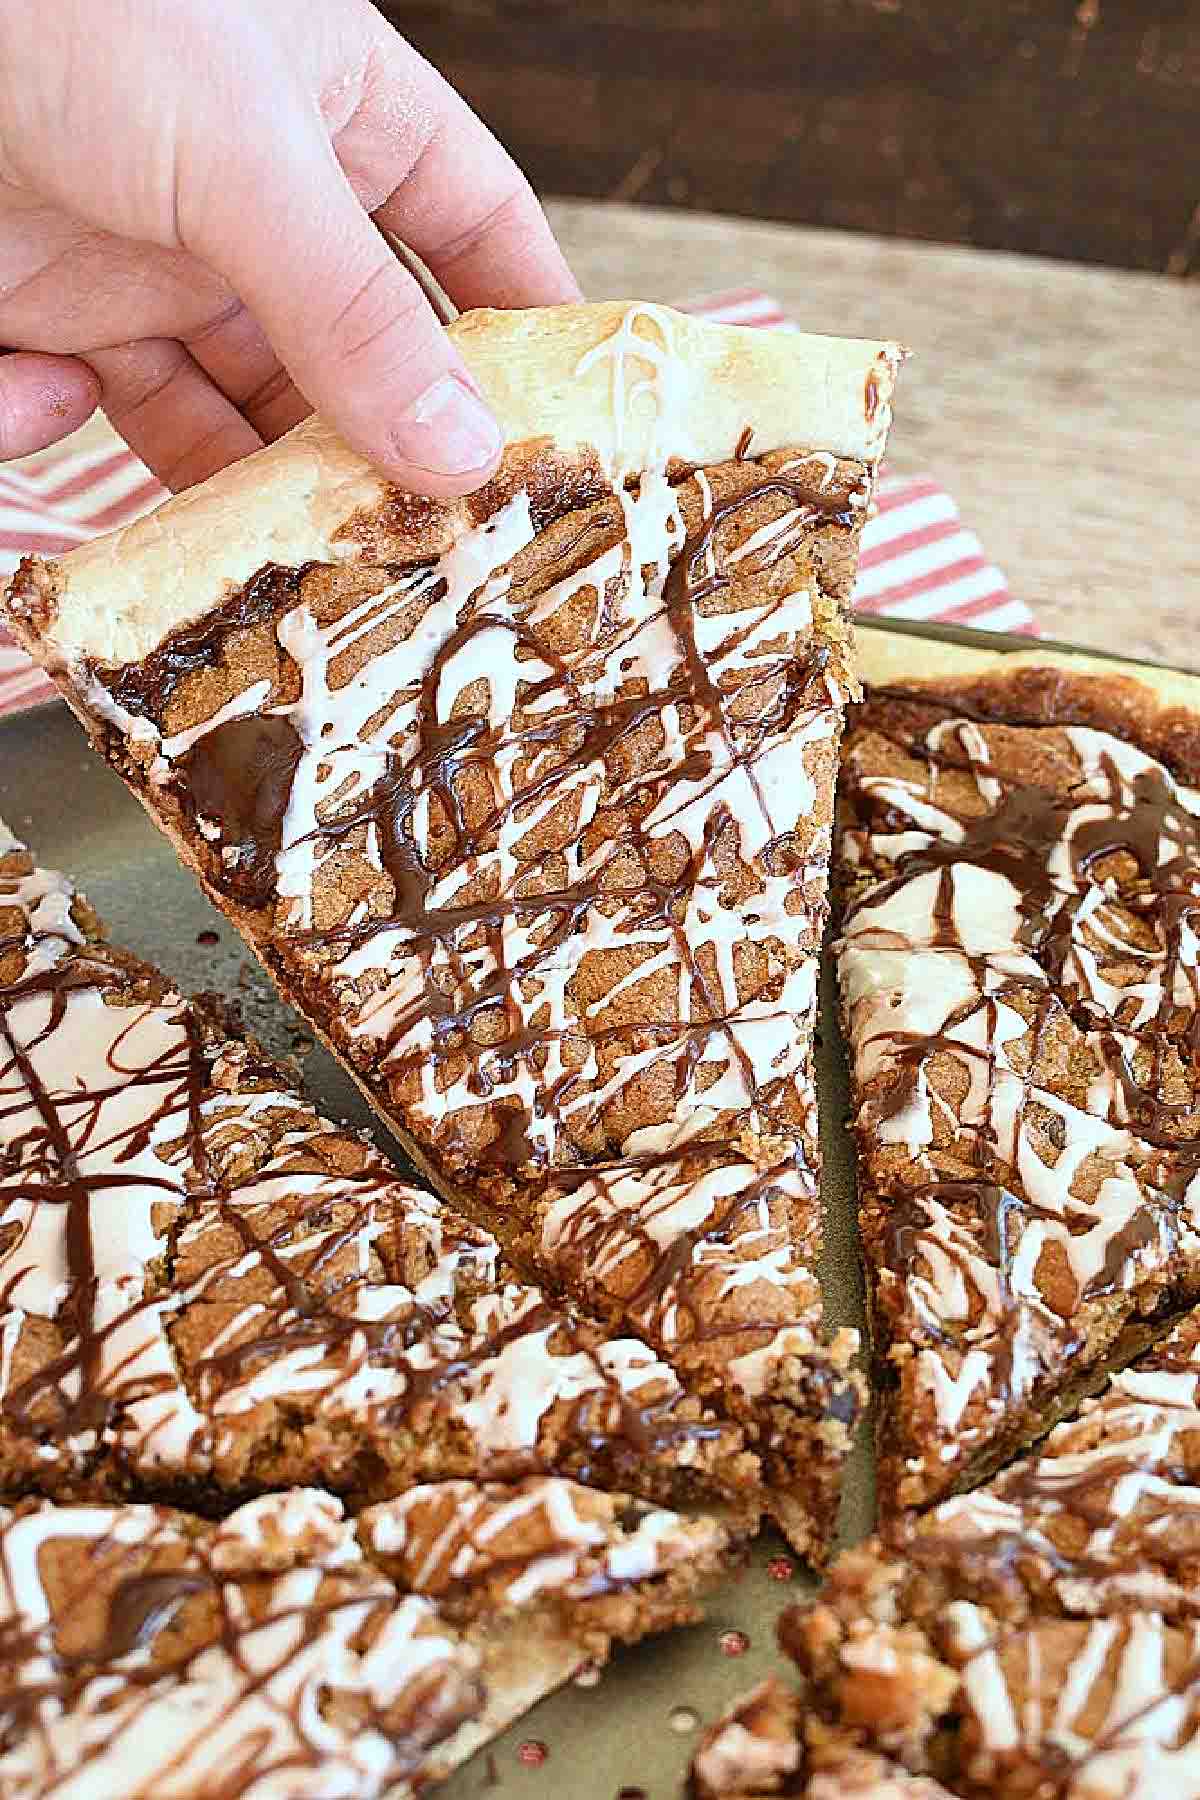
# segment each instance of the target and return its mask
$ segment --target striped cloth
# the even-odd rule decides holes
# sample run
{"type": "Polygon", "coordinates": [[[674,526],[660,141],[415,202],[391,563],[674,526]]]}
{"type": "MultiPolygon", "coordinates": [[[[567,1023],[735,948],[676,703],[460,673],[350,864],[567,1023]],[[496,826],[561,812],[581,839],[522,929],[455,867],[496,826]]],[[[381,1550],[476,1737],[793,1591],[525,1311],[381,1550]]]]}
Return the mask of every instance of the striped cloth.
{"type": "MultiPolygon", "coordinates": [[[[859,612],[953,622],[1029,634],[1037,630],[1028,608],[1010,595],[1001,572],[986,560],[977,537],[963,525],[953,501],[931,478],[893,475],[884,469],[877,487],[877,512],[864,527],[855,600],[859,612]]],[[[7,469],[0,463],[0,575],[12,571],[23,554],[54,555],[139,516],[165,496],[144,465],[115,439],[92,435],[85,448],[54,448],[7,469]]],[[[795,329],[774,300],[757,290],[743,288],[685,304],[688,311],[725,322],[768,328],[795,329]]],[[[0,628],[0,715],[51,699],[53,689],[0,628]]]]}

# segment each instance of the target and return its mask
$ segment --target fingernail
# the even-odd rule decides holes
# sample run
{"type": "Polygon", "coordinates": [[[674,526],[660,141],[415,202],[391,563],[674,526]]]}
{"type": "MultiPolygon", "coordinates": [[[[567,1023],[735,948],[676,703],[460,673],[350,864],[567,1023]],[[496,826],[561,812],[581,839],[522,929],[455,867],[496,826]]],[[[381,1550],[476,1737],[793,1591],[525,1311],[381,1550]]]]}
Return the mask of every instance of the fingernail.
{"type": "Polygon", "coordinates": [[[464,380],[450,372],[437,379],[404,411],[392,436],[395,447],[404,460],[433,474],[448,476],[466,475],[491,465],[503,445],[499,426],[485,404],[464,380]]]}

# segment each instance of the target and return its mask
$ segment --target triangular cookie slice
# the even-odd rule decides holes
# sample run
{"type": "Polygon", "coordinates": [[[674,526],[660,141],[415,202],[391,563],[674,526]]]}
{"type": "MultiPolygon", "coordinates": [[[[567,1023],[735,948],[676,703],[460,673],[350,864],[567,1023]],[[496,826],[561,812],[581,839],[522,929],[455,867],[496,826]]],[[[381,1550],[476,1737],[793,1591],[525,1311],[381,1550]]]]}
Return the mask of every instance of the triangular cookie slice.
{"type": "Polygon", "coordinates": [[[234,1031],[213,1006],[185,1002],[155,970],[101,940],[95,917],[64,876],[41,868],[11,836],[0,832],[0,1492],[184,1499],[206,1510],[270,1488],[311,1483],[376,1503],[430,1481],[508,1479],[554,1471],[666,1501],[699,1500],[750,1523],[765,1505],[765,1472],[740,1431],[687,1393],[673,1369],[638,1339],[603,1328],[519,1278],[492,1237],[432,1196],[405,1185],[366,1140],[321,1118],[297,1092],[292,1077],[234,1031]]]}
{"type": "Polygon", "coordinates": [[[438,1187],[546,1278],[674,1360],[697,1392],[743,1422],[771,1469],[781,1516],[800,1549],[821,1544],[858,1399],[850,1335],[825,1342],[813,1264],[820,1236],[812,1029],[841,707],[853,684],[846,616],[860,531],[889,420],[896,347],[718,327],[641,304],[465,316],[453,333],[508,436],[501,474],[472,500],[440,505],[390,490],[315,421],[132,527],[57,564],[26,563],[8,599],[16,631],[61,683],[95,739],[438,1187]]]}
{"type": "Polygon", "coordinates": [[[1113,1795],[1195,1794],[1200,1763],[1200,1597],[1195,1580],[1200,1462],[1200,1312],[1194,1311],[1042,1444],[981,1489],[891,1521],[880,1535],[837,1560],[816,1603],[784,1614],[780,1635],[808,1682],[808,1704],[833,1737],[939,1775],[953,1791],[979,1796],[1044,1793],[1090,1800],[1113,1795]]]}
{"type": "Polygon", "coordinates": [[[477,1533],[453,1599],[430,1598],[427,1574],[443,1568],[446,1533],[437,1490],[421,1490],[401,1515],[382,1507],[354,1522],[320,1489],[292,1489],[251,1501],[217,1523],[153,1505],[57,1505],[43,1501],[0,1510],[0,1627],[6,1647],[0,1786],[6,1794],[171,1795],[188,1800],[211,1794],[402,1796],[421,1791],[589,1660],[603,1661],[614,1638],[632,1639],[691,1617],[689,1562],[710,1567],[720,1548],[720,1528],[657,1512],[623,1525],[616,1500],[561,1481],[542,1479],[503,1493],[456,1482],[446,1504],[477,1533]]]}
{"type": "Polygon", "coordinates": [[[1200,1592],[1193,1575],[1200,1512],[1200,1310],[1192,1310],[1166,1336],[1110,1381],[1099,1396],[1083,1401],[1077,1416],[1056,1426],[1041,1444],[1003,1470],[983,1487],[889,1522],[878,1539],[837,1563],[826,1598],[840,1610],[870,1557],[890,1564],[886,1584],[873,1573],[867,1584],[882,1617],[885,1584],[899,1596],[897,1612],[927,1625],[940,1608],[964,1600],[1011,1624],[1044,1616],[1099,1618],[1151,1610],[1176,1623],[1200,1620],[1200,1592]]]}
{"type": "Polygon", "coordinates": [[[879,1368],[883,1376],[880,1488],[884,1508],[925,1503],[975,1481],[1054,1421],[1200,1288],[1200,937],[1200,684],[1149,670],[1135,680],[1102,663],[1036,651],[1010,657],[864,632],[866,695],[845,742],[839,862],[845,904],[839,960],[862,1177],[861,1218],[879,1368]]]}

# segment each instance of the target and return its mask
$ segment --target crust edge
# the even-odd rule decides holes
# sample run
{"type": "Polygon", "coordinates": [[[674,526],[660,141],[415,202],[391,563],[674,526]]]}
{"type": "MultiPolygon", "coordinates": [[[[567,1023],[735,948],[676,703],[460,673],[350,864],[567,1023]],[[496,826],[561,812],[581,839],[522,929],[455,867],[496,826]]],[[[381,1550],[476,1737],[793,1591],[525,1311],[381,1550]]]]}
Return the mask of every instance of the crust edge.
{"type": "MultiPolygon", "coordinates": [[[[856,633],[859,672],[867,688],[896,684],[978,706],[1004,723],[1006,704],[1024,724],[1089,726],[1124,738],[1164,763],[1185,784],[1200,785],[1200,675],[1081,652],[1044,649],[1006,651],[871,629],[856,633]]],[[[857,725],[852,710],[846,733],[849,741],[857,725]]]]}
{"type": "Polygon", "coordinates": [[[441,553],[525,484],[609,486],[629,470],[726,461],[753,420],[756,456],[794,443],[875,464],[887,437],[896,372],[905,353],[894,343],[822,337],[718,324],[647,304],[622,301],[512,312],[478,311],[462,315],[450,333],[502,424],[507,447],[499,476],[466,501],[436,502],[397,492],[318,418],[311,418],[272,444],[173,498],[142,519],[51,562],[25,560],[4,600],[25,647],[49,668],[84,659],[119,665],[143,659],[172,631],[195,621],[269,563],[423,560],[441,553]]]}

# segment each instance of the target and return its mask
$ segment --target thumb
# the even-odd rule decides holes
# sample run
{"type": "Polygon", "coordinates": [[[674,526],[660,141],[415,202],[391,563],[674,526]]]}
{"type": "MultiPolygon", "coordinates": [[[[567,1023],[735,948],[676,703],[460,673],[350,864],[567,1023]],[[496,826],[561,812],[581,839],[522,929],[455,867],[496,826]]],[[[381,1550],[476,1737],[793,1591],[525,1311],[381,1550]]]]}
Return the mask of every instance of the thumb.
{"type": "Polygon", "coordinates": [[[243,161],[232,184],[213,191],[195,228],[188,233],[189,247],[218,269],[257,318],[299,390],[319,413],[384,474],[408,490],[441,497],[471,492],[493,474],[502,448],[502,433],[415,279],[396,258],[355,195],[327,141],[314,131],[302,147],[291,139],[286,155],[250,172],[243,161]]]}

